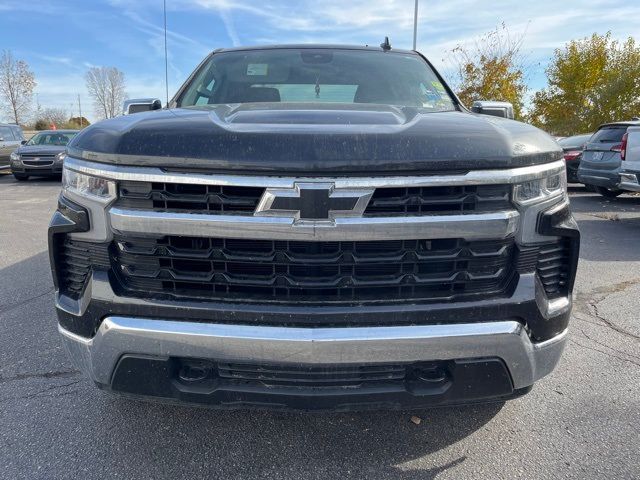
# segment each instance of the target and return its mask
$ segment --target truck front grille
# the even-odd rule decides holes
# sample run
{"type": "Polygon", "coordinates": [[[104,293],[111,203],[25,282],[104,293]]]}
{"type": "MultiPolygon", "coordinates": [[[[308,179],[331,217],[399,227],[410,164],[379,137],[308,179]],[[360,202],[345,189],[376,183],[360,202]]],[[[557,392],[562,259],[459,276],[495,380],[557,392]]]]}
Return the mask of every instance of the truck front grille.
{"type": "Polygon", "coordinates": [[[455,214],[507,210],[511,208],[510,201],[511,186],[507,185],[473,185],[469,186],[406,187],[398,188],[380,188],[376,189],[365,211],[365,216],[408,216],[430,214],[455,214]]]}
{"type": "Polygon", "coordinates": [[[252,215],[265,189],[252,187],[164,183],[132,182],[121,182],[119,186],[119,199],[117,203],[119,207],[126,208],[160,211],[171,211],[193,213],[243,214],[252,215]]]}
{"type": "Polygon", "coordinates": [[[522,247],[518,249],[508,240],[466,242],[462,240],[426,240],[359,242],[293,242],[199,238],[191,237],[135,238],[117,239],[110,257],[108,244],[74,240],[65,235],[59,235],[61,247],[56,249],[58,258],[57,278],[61,293],[77,298],[84,289],[91,269],[116,269],[124,287],[132,293],[142,295],[169,293],[173,296],[192,298],[252,298],[276,300],[312,300],[321,296],[328,300],[455,299],[471,294],[500,295],[504,293],[514,272],[527,272],[534,268],[549,298],[566,295],[571,253],[570,239],[565,238],[535,247],[522,247]]]}
{"type": "Polygon", "coordinates": [[[169,295],[180,298],[201,299],[315,302],[394,301],[410,299],[437,300],[451,300],[480,294],[483,298],[503,295],[514,277],[515,271],[513,239],[470,242],[460,239],[377,241],[310,242],[165,236],[160,238],[128,237],[114,239],[113,257],[114,267],[124,289],[132,295],[169,295]]]}
{"type": "MultiPolygon", "coordinates": [[[[117,207],[130,209],[192,213],[252,215],[266,189],[253,187],[141,182],[121,182],[117,207]]],[[[405,216],[472,213],[507,210],[511,209],[510,198],[511,185],[490,185],[383,188],[376,189],[364,213],[365,217],[384,216],[405,216]]]]}

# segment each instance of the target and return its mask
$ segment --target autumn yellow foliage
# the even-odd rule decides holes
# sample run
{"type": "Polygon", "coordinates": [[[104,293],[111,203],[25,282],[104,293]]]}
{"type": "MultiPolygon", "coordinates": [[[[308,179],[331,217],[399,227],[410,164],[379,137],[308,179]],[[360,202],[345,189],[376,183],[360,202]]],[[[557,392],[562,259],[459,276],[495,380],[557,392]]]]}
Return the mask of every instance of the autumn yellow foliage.
{"type": "Polygon", "coordinates": [[[452,58],[457,70],[457,78],[453,81],[455,90],[463,104],[470,107],[475,100],[486,100],[507,101],[513,104],[516,119],[522,119],[525,99],[527,88],[522,58],[520,51],[524,34],[513,38],[506,26],[502,26],[482,36],[471,45],[459,45],[452,52],[452,58]]]}
{"type": "Polygon", "coordinates": [[[569,42],[563,49],[557,49],[547,70],[548,86],[534,95],[528,120],[551,133],[558,135],[569,135],[592,132],[602,123],[624,120],[640,115],[640,48],[632,37],[622,42],[613,39],[610,32],[604,35],[594,34],[590,37],[569,42]]]}

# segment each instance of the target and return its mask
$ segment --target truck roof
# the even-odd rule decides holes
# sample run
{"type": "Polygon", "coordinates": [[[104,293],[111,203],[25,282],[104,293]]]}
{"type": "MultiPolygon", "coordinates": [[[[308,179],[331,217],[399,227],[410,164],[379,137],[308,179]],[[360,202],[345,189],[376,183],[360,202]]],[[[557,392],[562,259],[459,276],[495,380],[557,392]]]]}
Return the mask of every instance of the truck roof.
{"type": "MultiPolygon", "coordinates": [[[[279,49],[329,49],[352,50],[385,51],[380,46],[364,45],[327,44],[277,44],[275,45],[243,46],[227,48],[221,48],[214,50],[214,53],[233,51],[266,50],[279,49]]],[[[417,51],[402,49],[392,48],[386,51],[392,53],[417,54],[417,51]]]]}

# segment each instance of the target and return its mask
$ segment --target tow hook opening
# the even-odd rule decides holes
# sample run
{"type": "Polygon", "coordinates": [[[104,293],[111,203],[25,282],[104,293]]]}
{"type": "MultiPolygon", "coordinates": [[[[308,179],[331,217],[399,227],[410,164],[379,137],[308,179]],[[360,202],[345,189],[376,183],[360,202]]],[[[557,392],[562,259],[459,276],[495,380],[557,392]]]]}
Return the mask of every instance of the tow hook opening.
{"type": "Polygon", "coordinates": [[[179,380],[186,383],[194,383],[203,381],[208,379],[215,375],[215,371],[216,369],[214,364],[210,362],[198,360],[182,360],[178,373],[179,380]]]}

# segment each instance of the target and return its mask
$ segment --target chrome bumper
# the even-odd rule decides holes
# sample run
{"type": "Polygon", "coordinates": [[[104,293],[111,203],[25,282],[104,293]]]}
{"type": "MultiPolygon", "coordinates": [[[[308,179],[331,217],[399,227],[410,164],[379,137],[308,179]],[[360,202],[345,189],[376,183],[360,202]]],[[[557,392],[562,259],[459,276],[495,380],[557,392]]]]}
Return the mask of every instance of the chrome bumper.
{"type": "Polygon", "coordinates": [[[318,328],[300,328],[196,323],[122,317],[109,317],[104,320],[95,336],[88,340],[59,327],[67,349],[77,366],[99,384],[109,385],[118,361],[125,354],[149,355],[159,357],[204,358],[213,360],[315,365],[392,363],[497,357],[503,360],[510,372],[514,388],[527,387],[553,370],[561,355],[566,339],[567,330],[552,339],[539,343],[531,342],[522,324],[512,321],[442,325],[382,327],[318,328]]]}

